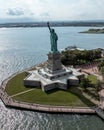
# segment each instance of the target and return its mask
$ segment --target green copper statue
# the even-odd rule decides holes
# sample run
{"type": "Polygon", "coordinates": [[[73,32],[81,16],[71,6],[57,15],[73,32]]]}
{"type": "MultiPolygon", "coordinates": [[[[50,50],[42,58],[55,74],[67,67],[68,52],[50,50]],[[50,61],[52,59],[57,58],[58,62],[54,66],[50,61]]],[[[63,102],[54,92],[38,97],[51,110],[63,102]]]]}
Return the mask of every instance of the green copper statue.
{"type": "Polygon", "coordinates": [[[50,37],[51,47],[51,51],[54,53],[58,52],[57,46],[57,42],[58,38],[57,34],[56,34],[54,29],[50,28],[49,22],[47,22],[48,27],[50,32],[50,37]]]}

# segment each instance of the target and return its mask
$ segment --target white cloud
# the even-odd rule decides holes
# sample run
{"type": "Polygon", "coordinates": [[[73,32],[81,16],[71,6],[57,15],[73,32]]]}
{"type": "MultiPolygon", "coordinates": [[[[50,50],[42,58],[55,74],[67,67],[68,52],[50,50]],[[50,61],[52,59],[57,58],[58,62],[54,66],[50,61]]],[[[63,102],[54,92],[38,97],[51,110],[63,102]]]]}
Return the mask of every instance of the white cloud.
{"type": "Polygon", "coordinates": [[[10,9],[10,7],[7,11],[7,15],[15,16],[19,16],[24,15],[24,11],[23,10],[18,8],[19,9],[13,8],[15,9],[10,9]]]}
{"type": "Polygon", "coordinates": [[[88,19],[86,20],[93,19],[104,19],[103,13],[104,11],[103,4],[104,6],[104,0],[68,0],[0,0],[0,17],[1,19],[5,19],[10,18],[8,19],[14,18],[16,19],[21,18],[23,19],[28,18],[36,20],[81,20],[88,19]]]}

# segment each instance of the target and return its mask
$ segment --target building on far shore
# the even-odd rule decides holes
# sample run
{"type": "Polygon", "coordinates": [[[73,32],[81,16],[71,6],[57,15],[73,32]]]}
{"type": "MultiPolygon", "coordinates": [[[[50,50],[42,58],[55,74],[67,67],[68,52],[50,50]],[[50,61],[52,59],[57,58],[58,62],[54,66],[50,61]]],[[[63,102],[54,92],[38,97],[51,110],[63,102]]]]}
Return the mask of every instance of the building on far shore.
{"type": "Polygon", "coordinates": [[[47,91],[50,90],[57,88],[58,88],[62,89],[67,90],[70,85],[76,85],[74,86],[78,85],[80,81],[84,76],[80,71],[74,68],[69,68],[62,65],[61,60],[61,55],[57,48],[57,42],[58,38],[56,33],[55,33],[54,29],[50,28],[49,23],[48,24],[48,25],[50,32],[51,46],[51,50],[48,54],[48,59],[44,67],[36,67],[36,69],[35,69],[27,72],[29,73],[28,75],[24,80],[24,85],[26,86],[37,87],[41,87],[43,91],[47,91]]]}

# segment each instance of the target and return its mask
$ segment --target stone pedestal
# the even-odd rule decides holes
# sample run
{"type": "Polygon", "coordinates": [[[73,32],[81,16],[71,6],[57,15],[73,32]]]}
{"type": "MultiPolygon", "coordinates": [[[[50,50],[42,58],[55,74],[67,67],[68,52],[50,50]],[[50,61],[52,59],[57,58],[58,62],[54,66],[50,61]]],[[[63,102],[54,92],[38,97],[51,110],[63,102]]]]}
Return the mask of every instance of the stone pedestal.
{"type": "Polygon", "coordinates": [[[46,67],[49,72],[50,73],[54,73],[52,74],[59,72],[59,71],[63,71],[63,69],[61,61],[61,56],[60,52],[56,52],[58,53],[49,53],[48,56],[47,67],[46,67]]]}

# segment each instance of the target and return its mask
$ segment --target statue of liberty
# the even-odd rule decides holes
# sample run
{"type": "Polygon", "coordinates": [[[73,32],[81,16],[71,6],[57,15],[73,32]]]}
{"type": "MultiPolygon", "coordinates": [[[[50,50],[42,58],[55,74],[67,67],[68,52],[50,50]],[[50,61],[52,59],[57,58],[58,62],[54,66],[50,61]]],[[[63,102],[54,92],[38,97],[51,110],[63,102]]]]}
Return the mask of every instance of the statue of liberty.
{"type": "Polygon", "coordinates": [[[47,25],[49,29],[50,33],[50,37],[51,47],[51,51],[54,53],[58,52],[57,46],[57,42],[58,38],[57,34],[56,34],[54,29],[50,28],[49,22],[47,22],[47,25]]]}

